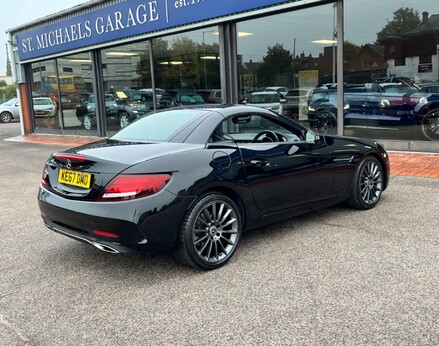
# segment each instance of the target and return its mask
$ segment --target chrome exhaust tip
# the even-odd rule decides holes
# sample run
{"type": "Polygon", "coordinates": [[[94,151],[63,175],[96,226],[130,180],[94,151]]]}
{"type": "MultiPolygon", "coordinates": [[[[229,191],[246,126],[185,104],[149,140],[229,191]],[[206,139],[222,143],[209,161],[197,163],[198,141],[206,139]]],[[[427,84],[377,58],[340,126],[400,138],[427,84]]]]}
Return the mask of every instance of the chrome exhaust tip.
{"type": "Polygon", "coordinates": [[[120,253],[119,251],[109,246],[102,244],[94,242],[91,242],[89,243],[98,249],[104,252],[106,252],[114,254],[120,253]]]}

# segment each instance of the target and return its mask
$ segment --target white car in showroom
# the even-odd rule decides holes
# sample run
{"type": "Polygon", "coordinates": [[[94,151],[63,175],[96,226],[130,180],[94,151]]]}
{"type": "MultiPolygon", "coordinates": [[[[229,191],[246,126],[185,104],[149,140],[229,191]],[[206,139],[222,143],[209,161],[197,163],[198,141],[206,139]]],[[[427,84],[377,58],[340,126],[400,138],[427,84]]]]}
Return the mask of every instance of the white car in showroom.
{"type": "Polygon", "coordinates": [[[49,97],[33,97],[33,108],[35,117],[52,117],[56,115],[57,111],[57,106],[55,102],[49,97]]]}
{"type": "Polygon", "coordinates": [[[254,106],[264,108],[273,111],[277,113],[282,113],[282,103],[286,101],[281,98],[279,93],[275,91],[258,91],[250,94],[248,98],[242,102],[250,106],[254,106]]]}
{"type": "Polygon", "coordinates": [[[5,123],[11,122],[11,121],[15,119],[19,119],[19,107],[18,98],[13,98],[0,105],[0,122],[5,123]]]}

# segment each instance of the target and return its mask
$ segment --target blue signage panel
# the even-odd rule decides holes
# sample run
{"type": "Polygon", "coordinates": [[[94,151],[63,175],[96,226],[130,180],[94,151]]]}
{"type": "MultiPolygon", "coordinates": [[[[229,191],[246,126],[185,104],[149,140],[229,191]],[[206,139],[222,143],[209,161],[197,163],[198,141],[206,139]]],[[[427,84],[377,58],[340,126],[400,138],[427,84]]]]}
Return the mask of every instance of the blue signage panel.
{"type": "Polygon", "coordinates": [[[131,0],[117,4],[34,30],[17,35],[19,55],[21,61],[57,53],[89,45],[93,45],[134,35],[142,34],[225,16],[278,4],[296,1],[272,0],[131,0]]]}

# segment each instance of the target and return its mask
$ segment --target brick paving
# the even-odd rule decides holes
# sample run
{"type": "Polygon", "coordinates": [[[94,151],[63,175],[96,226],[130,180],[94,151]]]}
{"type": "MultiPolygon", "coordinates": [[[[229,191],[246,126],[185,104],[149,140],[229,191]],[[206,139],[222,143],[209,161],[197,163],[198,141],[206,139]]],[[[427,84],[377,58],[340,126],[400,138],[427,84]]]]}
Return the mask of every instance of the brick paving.
{"type": "MultiPolygon", "coordinates": [[[[423,153],[405,152],[389,151],[389,155],[391,164],[391,174],[395,176],[400,175],[433,178],[439,179],[439,153],[423,153]]],[[[4,140],[10,141],[31,143],[57,145],[69,147],[78,146],[102,139],[102,137],[80,136],[59,135],[39,134],[32,134],[30,135],[13,137],[4,140]]]]}

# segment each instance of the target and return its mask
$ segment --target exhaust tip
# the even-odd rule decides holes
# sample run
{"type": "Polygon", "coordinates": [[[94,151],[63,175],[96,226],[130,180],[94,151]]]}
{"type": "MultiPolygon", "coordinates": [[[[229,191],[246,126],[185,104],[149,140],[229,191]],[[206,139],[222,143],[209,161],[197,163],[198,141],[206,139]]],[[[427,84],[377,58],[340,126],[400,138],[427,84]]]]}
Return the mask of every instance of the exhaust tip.
{"type": "Polygon", "coordinates": [[[91,242],[91,246],[92,245],[98,249],[104,252],[106,252],[114,254],[120,253],[119,251],[109,246],[102,244],[94,242],[91,242]]]}

